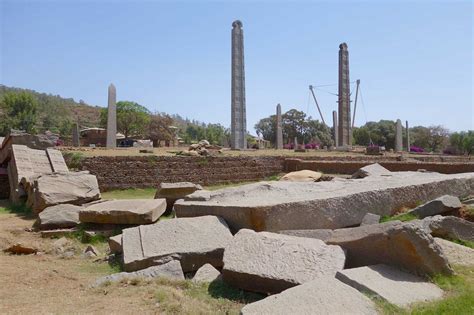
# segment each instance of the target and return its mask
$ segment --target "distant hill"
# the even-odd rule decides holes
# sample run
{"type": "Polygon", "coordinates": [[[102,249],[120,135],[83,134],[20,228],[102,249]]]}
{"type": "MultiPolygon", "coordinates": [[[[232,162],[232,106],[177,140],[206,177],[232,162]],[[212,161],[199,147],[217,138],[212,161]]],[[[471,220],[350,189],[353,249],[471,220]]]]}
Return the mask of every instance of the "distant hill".
{"type": "Polygon", "coordinates": [[[0,85],[0,99],[5,93],[12,92],[16,92],[25,91],[31,93],[38,99],[40,118],[38,121],[38,131],[44,131],[53,127],[60,128],[60,124],[71,124],[78,122],[81,127],[99,127],[100,111],[101,107],[90,105],[81,100],[77,102],[72,98],[64,98],[58,95],[42,93],[32,90],[13,87],[8,87],[4,85],[0,85]]]}

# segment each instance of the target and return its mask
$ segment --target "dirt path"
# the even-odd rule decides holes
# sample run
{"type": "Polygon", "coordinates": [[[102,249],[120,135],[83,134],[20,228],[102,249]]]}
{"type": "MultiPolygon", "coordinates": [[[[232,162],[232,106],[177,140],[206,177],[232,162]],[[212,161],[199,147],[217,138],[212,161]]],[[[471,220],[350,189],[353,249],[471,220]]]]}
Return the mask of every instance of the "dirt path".
{"type": "MultiPolygon", "coordinates": [[[[152,293],[128,286],[116,286],[109,288],[90,289],[89,285],[97,278],[112,271],[106,262],[93,262],[93,259],[82,258],[80,253],[71,258],[62,258],[52,250],[54,240],[42,239],[38,233],[30,232],[24,230],[32,227],[34,220],[13,214],[0,213],[0,249],[4,249],[10,244],[19,242],[35,246],[45,254],[37,255],[11,255],[0,251],[0,314],[65,313],[157,313],[152,293]]],[[[87,246],[72,240],[73,246],[77,246],[79,251],[87,246]]]]}

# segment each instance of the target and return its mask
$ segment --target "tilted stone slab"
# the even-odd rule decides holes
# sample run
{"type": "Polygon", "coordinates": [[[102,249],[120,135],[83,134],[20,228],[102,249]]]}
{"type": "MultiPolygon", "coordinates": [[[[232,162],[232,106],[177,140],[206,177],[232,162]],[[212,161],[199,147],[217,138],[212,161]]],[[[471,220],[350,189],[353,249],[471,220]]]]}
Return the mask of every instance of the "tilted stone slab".
{"type": "Polygon", "coordinates": [[[39,213],[37,222],[40,229],[50,229],[67,228],[71,228],[76,226],[80,223],[79,218],[79,212],[83,207],[69,204],[59,204],[61,205],[52,206],[45,209],[39,213]]]}
{"type": "Polygon", "coordinates": [[[420,302],[427,302],[442,298],[444,292],[433,283],[429,282],[422,278],[400,270],[384,264],[375,265],[337,271],[336,278],[362,292],[369,292],[378,296],[384,299],[390,303],[401,307],[405,307],[413,303],[420,302]]]}
{"type": "Polygon", "coordinates": [[[124,265],[125,271],[133,271],[164,263],[172,259],[180,261],[184,272],[196,271],[204,264],[209,263],[216,267],[222,267],[223,264],[222,259],[224,249],[233,238],[227,225],[223,219],[215,216],[205,216],[201,217],[164,220],[152,225],[143,225],[133,228],[123,230],[122,242],[124,265]]]}
{"type": "Polygon", "coordinates": [[[222,272],[224,281],[232,285],[245,290],[267,293],[277,293],[293,286],[307,282],[322,276],[329,275],[334,276],[337,271],[343,269],[345,261],[345,254],[341,247],[328,245],[318,239],[302,238],[266,232],[257,233],[247,229],[241,229],[234,237],[231,243],[225,248],[224,257],[224,267],[222,272]]]}
{"type": "Polygon", "coordinates": [[[100,199],[100,193],[96,176],[92,175],[87,172],[71,172],[67,173],[60,173],[42,174],[31,179],[29,183],[27,204],[32,208],[34,212],[38,213],[50,206],[67,203],[72,204],[79,205],[100,199]]]}
{"type": "Polygon", "coordinates": [[[47,148],[46,151],[49,160],[52,168],[53,172],[69,172],[69,170],[62,154],[60,151],[52,148],[47,148]]]}
{"type": "Polygon", "coordinates": [[[93,286],[95,287],[111,282],[118,282],[124,280],[138,278],[156,278],[160,277],[175,280],[185,280],[185,278],[179,262],[180,261],[170,261],[170,262],[157,266],[153,266],[145,269],[133,272],[122,272],[110,275],[97,279],[93,286]]]}
{"type": "Polygon", "coordinates": [[[167,210],[168,214],[171,211],[176,200],[184,198],[184,197],[202,189],[200,185],[189,182],[178,182],[176,183],[160,183],[158,187],[155,195],[155,199],[161,198],[165,198],[167,203],[167,210]]]}
{"type": "Polygon", "coordinates": [[[166,199],[122,199],[120,200],[111,200],[90,205],[80,211],[79,216],[80,221],[83,222],[107,224],[149,224],[155,222],[166,210],[166,199]]]}
{"type": "Polygon", "coordinates": [[[423,218],[440,214],[460,209],[462,205],[458,197],[448,195],[444,195],[440,197],[430,201],[411,210],[407,213],[417,216],[419,218],[423,218]]]}
{"type": "Polygon", "coordinates": [[[457,239],[467,241],[474,241],[474,223],[457,217],[451,216],[442,216],[438,215],[433,217],[428,217],[422,220],[416,221],[415,224],[419,225],[426,229],[428,233],[431,233],[431,235],[444,238],[457,239]]]}
{"type": "Polygon", "coordinates": [[[368,176],[391,176],[392,172],[388,170],[379,164],[378,163],[374,163],[363,167],[361,168],[356,172],[352,175],[352,178],[364,178],[368,176]]]}
{"type": "Polygon", "coordinates": [[[221,273],[215,268],[210,264],[206,264],[199,268],[198,270],[194,276],[192,280],[194,282],[209,282],[209,283],[221,278],[221,273]]]}
{"type": "Polygon", "coordinates": [[[326,240],[326,244],[333,244],[341,246],[346,252],[347,257],[346,264],[346,268],[350,268],[378,264],[386,264],[395,266],[416,273],[422,274],[453,273],[440,247],[434,242],[433,238],[422,229],[415,225],[396,221],[381,224],[334,230],[330,238],[326,240]]]}
{"type": "Polygon", "coordinates": [[[278,232],[278,233],[287,235],[300,237],[313,238],[321,240],[325,242],[329,239],[330,239],[332,235],[334,230],[330,229],[316,229],[312,230],[283,230],[278,232]]]}
{"type": "Polygon", "coordinates": [[[241,310],[241,315],[277,315],[300,314],[347,314],[362,315],[377,314],[374,303],[367,297],[355,289],[341,282],[333,277],[326,276],[286,290],[279,294],[272,295],[262,300],[244,306],[241,310]]]}
{"type": "Polygon", "coordinates": [[[453,265],[470,266],[474,265],[474,249],[470,248],[466,246],[460,245],[450,241],[435,237],[435,241],[441,248],[444,254],[447,258],[450,264],[453,265]]]}
{"type": "Polygon", "coordinates": [[[365,178],[320,182],[263,182],[209,192],[208,198],[197,198],[192,195],[188,198],[176,202],[174,207],[178,217],[189,217],[207,215],[215,215],[223,217],[235,232],[244,227],[259,231],[273,231],[303,229],[332,229],[360,225],[366,213],[382,215],[390,215],[404,207],[413,207],[420,202],[425,202],[447,194],[462,196],[474,193],[474,173],[453,174],[449,175],[434,173],[406,172],[392,172],[392,176],[369,176],[365,178]]]}

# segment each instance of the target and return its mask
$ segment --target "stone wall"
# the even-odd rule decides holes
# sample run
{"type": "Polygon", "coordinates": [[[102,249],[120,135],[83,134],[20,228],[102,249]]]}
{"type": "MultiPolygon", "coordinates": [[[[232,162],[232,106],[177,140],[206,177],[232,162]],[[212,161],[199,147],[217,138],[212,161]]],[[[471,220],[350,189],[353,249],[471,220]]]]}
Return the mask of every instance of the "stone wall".
{"type": "Polygon", "coordinates": [[[214,185],[227,183],[263,180],[267,177],[281,173],[283,169],[284,159],[279,157],[201,157],[203,158],[172,156],[174,157],[158,156],[130,157],[91,157],[82,159],[80,167],[81,170],[88,170],[98,178],[100,189],[104,191],[115,189],[155,187],[161,182],[173,182],[188,181],[205,185],[214,185]]]}
{"type": "Polygon", "coordinates": [[[359,168],[369,164],[377,162],[392,171],[416,171],[420,169],[444,173],[474,172],[474,161],[454,162],[441,162],[439,158],[427,157],[427,161],[420,160],[402,161],[397,161],[396,157],[374,157],[361,155],[352,157],[317,157],[289,158],[273,156],[263,157],[204,157],[200,158],[175,156],[107,157],[90,157],[82,159],[79,166],[79,170],[88,170],[93,174],[97,176],[101,190],[155,187],[161,182],[171,182],[188,181],[205,185],[212,185],[261,180],[280,173],[304,169],[320,171],[329,174],[352,174],[359,168]]]}

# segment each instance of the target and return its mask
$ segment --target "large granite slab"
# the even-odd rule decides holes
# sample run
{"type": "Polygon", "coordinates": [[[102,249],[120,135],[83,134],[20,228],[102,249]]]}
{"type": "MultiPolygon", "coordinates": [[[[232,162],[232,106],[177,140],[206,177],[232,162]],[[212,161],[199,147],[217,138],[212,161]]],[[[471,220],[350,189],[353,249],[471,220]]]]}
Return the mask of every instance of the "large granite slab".
{"type": "Polygon", "coordinates": [[[337,271],[336,278],[362,292],[369,292],[382,298],[390,303],[401,307],[405,307],[413,303],[422,302],[426,302],[442,298],[443,294],[442,290],[434,284],[420,277],[399,270],[387,265],[381,264],[337,271]]]}
{"type": "Polygon", "coordinates": [[[133,271],[165,263],[171,260],[179,260],[184,272],[195,271],[208,262],[215,267],[222,267],[223,263],[222,260],[224,249],[233,238],[225,221],[221,218],[213,216],[204,216],[195,218],[183,218],[164,220],[152,225],[143,225],[136,227],[123,230],[122,239],[123,258],[125,271],[133,271]]]}
{"type": "Polygon", "coordinates": [[[458,196],[466,196],[474,193],[474,173],[450,174],[411,172],[392,172],[390,176],[368,176],[362,179],[354,179],[320,182],[263,182],[209,192],[204,196],[197,192],[177,201],[174,207],[178,217],[189,217],[205,215],[214,215],[223,217],[232,229],[236,231],[242,228],[248,228],[258,231],[274,231],[300,229],[330,229],[354,226],[361,224],[363,218],[368,212],[379,215],[390,215],[405,207],[414,207],[419,204],[447,194],[458,196]]]}

